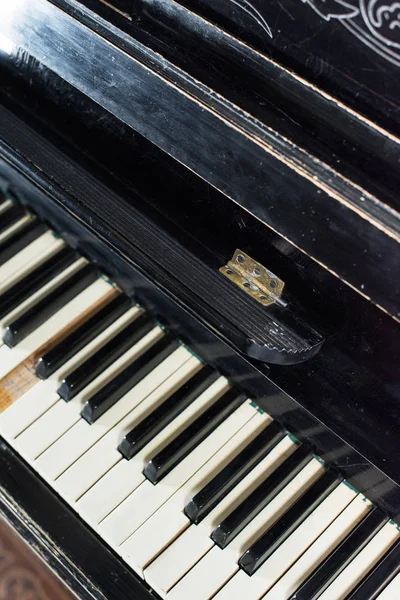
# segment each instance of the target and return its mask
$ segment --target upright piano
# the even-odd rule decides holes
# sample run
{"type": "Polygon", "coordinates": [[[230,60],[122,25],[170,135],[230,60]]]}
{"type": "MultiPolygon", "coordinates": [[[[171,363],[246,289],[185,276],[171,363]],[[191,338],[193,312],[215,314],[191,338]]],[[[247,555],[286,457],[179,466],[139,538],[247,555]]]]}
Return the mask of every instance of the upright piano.
{"type": "Polygon", "coordinates": [[[79,598],[103,600],[259,600],[400,600],[400,404],[399,365],[400,277],[400,3],[390,0],[2,0],[0,14],[0,513],[79,598]]]}

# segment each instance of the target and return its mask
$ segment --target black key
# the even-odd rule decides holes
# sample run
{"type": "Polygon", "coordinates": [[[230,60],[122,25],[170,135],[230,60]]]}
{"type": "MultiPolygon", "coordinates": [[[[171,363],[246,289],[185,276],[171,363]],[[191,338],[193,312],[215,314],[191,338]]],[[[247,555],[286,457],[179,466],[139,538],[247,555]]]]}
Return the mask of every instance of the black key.
{"type": "Polygon", "coordinates": [[[0,207],[7,202],[8,199],[7,198],[1,191],[0,193],[0,207]]]}
{"type": "Polygon", "coordinates": [[[36,369],[37,376],[43,379],[50,377],[51,375],[97,336],[113,323],[131,306],[132,302],[127,296],[121,294],[98,311],[84,323],[43,356],[39,360],[36,369]]]}
{"type": "Polygon", "coordinates": [[[148,315],[144,313],[137,318],[108,342],[94,354],[78,367],[63,380],[60,387],[57,391],[61,398],[67,402],[71,400],[85,387],[134,345],[154,327],[154,322],[148,315]]]}
{"type": "Polygon", "coordinates": [[[166,335],[131,363],[127,367],[86,402],[81,414],[86,421],[91,424],[100,417],[131,389],[150,373],[174,351],[179,345],[178,341],[168,334],[166,335]]]}
{"type": "Polygon", "coordinates": [[[165,476],[213,431],[246,400],[246,395],[239,393],[235,389],[231,389],[209,407],[183,431],[174,438],[168,445],[149,461],[144,470],[144,474],[149,481],[155,484],[165,476]]]}
{"type": "Polygon", "coordinates": [[[12,347],[19,343],[32,332],[88,286],[96,280],[97,274],[95,269],[91,265],[87,265],[68,278],[58,286],[44,298],[9,325],[6,329],[3,340],[8,346],[12,347]]]}
{"type": "Polygon", "coordinates": [[[22,206],[18,205],[13,205],[9,208],[0,214],[0,234],[13,225],[19,220],[26,215],[26,211],[22,206]]]}
{"type": "Polygon", "coordinates": [[[61,273],[78,258],[76,254],[72,249],[64,248],[54,255],[31,272],[0,296],[0,319],[8,314],[45,285],[61,273]]]}
{"type": "MultiPolygon", "coordinates": [[[[362,580],[351,593],[346,596],[345,600],[375,600],[384,590],[396,576],[400,571],[400,540],[397,540],[394,544],[362,580]]],[[[393,600],[398,600],[398,598],[393,598],[393,600]]]]}
{"type": "Polygon", "coordinates": [[[44,233],[46,232],[47,228],[45,224],[40,222],[35,218],[33,218],[3,241],[0,245],[0,266],[2,265],[35,240],[44,233]]]}
{"type": "Polygon", "coordinates": [[[281,426],[275,420],[254,439],[223,469],[191,499],[184,510],[189,519],[197,525],[203,518],[208,515],[211,511],[255,466],[261,462],[278,442],[284,437],[285,433],[281,426]]]}
{"type": "Polygon", "coordinates": [[[122,455],[129,460],[134,456],[152,439],[207,389],[218,379],[219,373],[214,370],[209,366],[205,366],[196,374],[176,391],[129,432],[121,442],[118,448],[122,455]]]}
{"type": "Polygon", "coordinates": [[[291,600],[317,600],[327,588],[376,534],[383,526],[387,521],[387,517],[377,508],[373,508],[318,567],[296,591],[293,595],[291,600]]]}
{"type": "Polygon", "coordinates": [[[305,446],[300,446],[247,497],[236,509],[231,512],[213,532],[211,536],[213,540],[219,547],[224,548],[247,526],[249,522],[263,510],[282,490],[301,470],[312,458],[311,452],[305,446]]]}
{"type": "Polygon", "coordinates": [[[239,566],[249,575],[253,575],[275,551],[293,532],[342,481],[343,478],[329,468],[316,482],[312,484],[278,520],[245,552],[239,560],[239,566]]]}

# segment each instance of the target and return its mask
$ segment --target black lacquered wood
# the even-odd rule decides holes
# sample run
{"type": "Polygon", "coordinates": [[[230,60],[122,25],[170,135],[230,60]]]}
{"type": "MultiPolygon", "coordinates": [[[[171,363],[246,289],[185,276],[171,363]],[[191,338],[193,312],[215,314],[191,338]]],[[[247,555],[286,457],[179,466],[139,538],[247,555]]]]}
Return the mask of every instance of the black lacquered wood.
{"type": "Polygon", "coordinates": [[[191,521],[197,524],[208,515],[211,511],[235,486],[240,481],[259,463],[284,436],[285,432],[277,422],[275,420],[254,439],[224,468],[191,499],[184,509],[185,513],[191,521]]]}
{"type": "Polygon", "coordinates": [[[3,340],[8,346],[12,347],[20,342],[81,292],[92,283],[94,282],[98,275],[95,269],[91,265],[87,265],[63,282],[47,296],[32,307],[7,327],[4,335],[3,340]]]}
{"type": "Polygon", "coordinates": [[[303,523],[306,519],[331,492],[341,483],[342,479],[336,472],[328,469],[275,523],[243,554],[239,561],[240,567],[249,575],[253,575],[286,539],[292,534],[295,529],[303,523]]]}
{"type": "Polygon", "coordinates": [[[132,302],[127,296],[121,294],[96,313],[72,333],[39,359],[36,369],[37,376],[43,379],[47,378],[52,374],[98,335],[101,333],[115,321],[131,306],[132,302]]]}
{"type": "MultiPolygon", "coordinates": [[[[61,273],[77,259],[76,252],[69,248],[65,247],[43,263],[10,288],[0,296],[0,318],[4,317],[16,308],[23,302],[61,273]]],[[[47,296],[44,301],[47,302],[47,296]]],[[[36,310],[37,305],[33,308],[36,310]]]]}
{"type": "Polygon", "coordinates": [[[219,377],[219,373],[209,366],[205,366],[188,381],[183,385],[129,432],[120,443],[118,449],[125,458],[129,460],[134,456],[152,439],[165,427],[207,389],[219,377]]]}
{"type": "Polygon", "coordinates": [[[99,418],[132,388],[148,375],[179,346],[179,341],[175,339],[170,335],[166,335],[131,363],[120,373],[110,381],[100,390],[86,402],[81,414],[84,419],[89,423],[93,423],[99,418]]]}
{"type": "Polygon", "coordinates": [[[245,500],[222,521],[213,532],[211,536],[213,540],[219,547],[224,548],[233,540],[264,507],[276,497],[295,475],[312,459],[312,455],[309,450],[304,446],[300,446],[248,496],[245,500]]]}
{"type": "Polygon", "coordinates": [[[3,212],[0,216],[0,234],[4,232],[5,230],[13,225],[26,214],[25,210],[22,206],[18,205],[12,205],[3,212]]]}
{"type": "MultiPolygon", "coordinates": [[[[400,571],[400,540],[397,541],[386,553],[348,596],[344,600],[376,600],[378,597],[396,576],[400,571]]],[[[398,597],[393,597],[393,600],[398,600],[398,597]]]]}
{"type": "Polygon", "coordinates": [[[351,561],[365,546],[376,534],[387,521],[387,517],[377,508],[373,507],[371,510],[361,521],[317,568],[296,591],[291,598],[291,600],[317,600],[326,589],[351,561]]]}
{"type": "Polygon", "coordinates": [[[62,381],[61,385],[57,391],[61,398],[68,402],[74,398],[81,390],[105,370],[132,346],[151,330],[154,325],[153,320],[146,314],[142,314],[128,325],[94,354],[79,366],[62,381]]]}
{"type": "Polygon", "coordinates": [[[36,218],[33,218],[27,222],[0,244],[0,266],[2,265],[40,236],[47,230],[47,226],[43,223],[38,221],[36,218]]]}
{"type": "Polygon", "coordinates": [[[246,395],[238,393],[236,389],[231,389],[208,408],[183,431],[174,438],[168,445],[149,461],[144,470],[144,474],[148,480],[155,484],[163,478],[230,415],[235,410],[246,400],[246,395]]]}

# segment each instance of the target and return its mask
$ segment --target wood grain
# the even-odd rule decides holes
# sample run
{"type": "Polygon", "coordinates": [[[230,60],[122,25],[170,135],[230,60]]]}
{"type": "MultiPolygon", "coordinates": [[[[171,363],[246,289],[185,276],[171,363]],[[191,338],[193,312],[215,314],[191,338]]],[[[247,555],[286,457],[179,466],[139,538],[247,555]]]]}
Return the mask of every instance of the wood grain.
{"type": "Polygon", "coordinates": [[[77,319],[70,323],[29,356],[26,360],[13,369],[9,374],[0,381],[0,413],[2,412],[29,390],[39,381],[35,371],[38,360],[42,356],[63,340],[81,325],[115,298],[121,291],[117,288],[112,288],[107,293],[80,315],[77,319]]]}

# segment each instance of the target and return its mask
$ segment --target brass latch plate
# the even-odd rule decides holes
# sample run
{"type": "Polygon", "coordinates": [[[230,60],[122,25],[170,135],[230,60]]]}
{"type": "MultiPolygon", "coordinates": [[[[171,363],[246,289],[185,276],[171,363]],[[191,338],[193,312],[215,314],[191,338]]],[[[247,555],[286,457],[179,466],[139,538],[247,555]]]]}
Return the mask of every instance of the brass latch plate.
{"type": "Polygon", "coordinates": [[[285,283],[261,264],[239,249],[237,249],[232,258],[228,263],[220,268],[219,271],[249,295],[262,305],[268,306],[278,301],[284,288],[285,283]]]}

